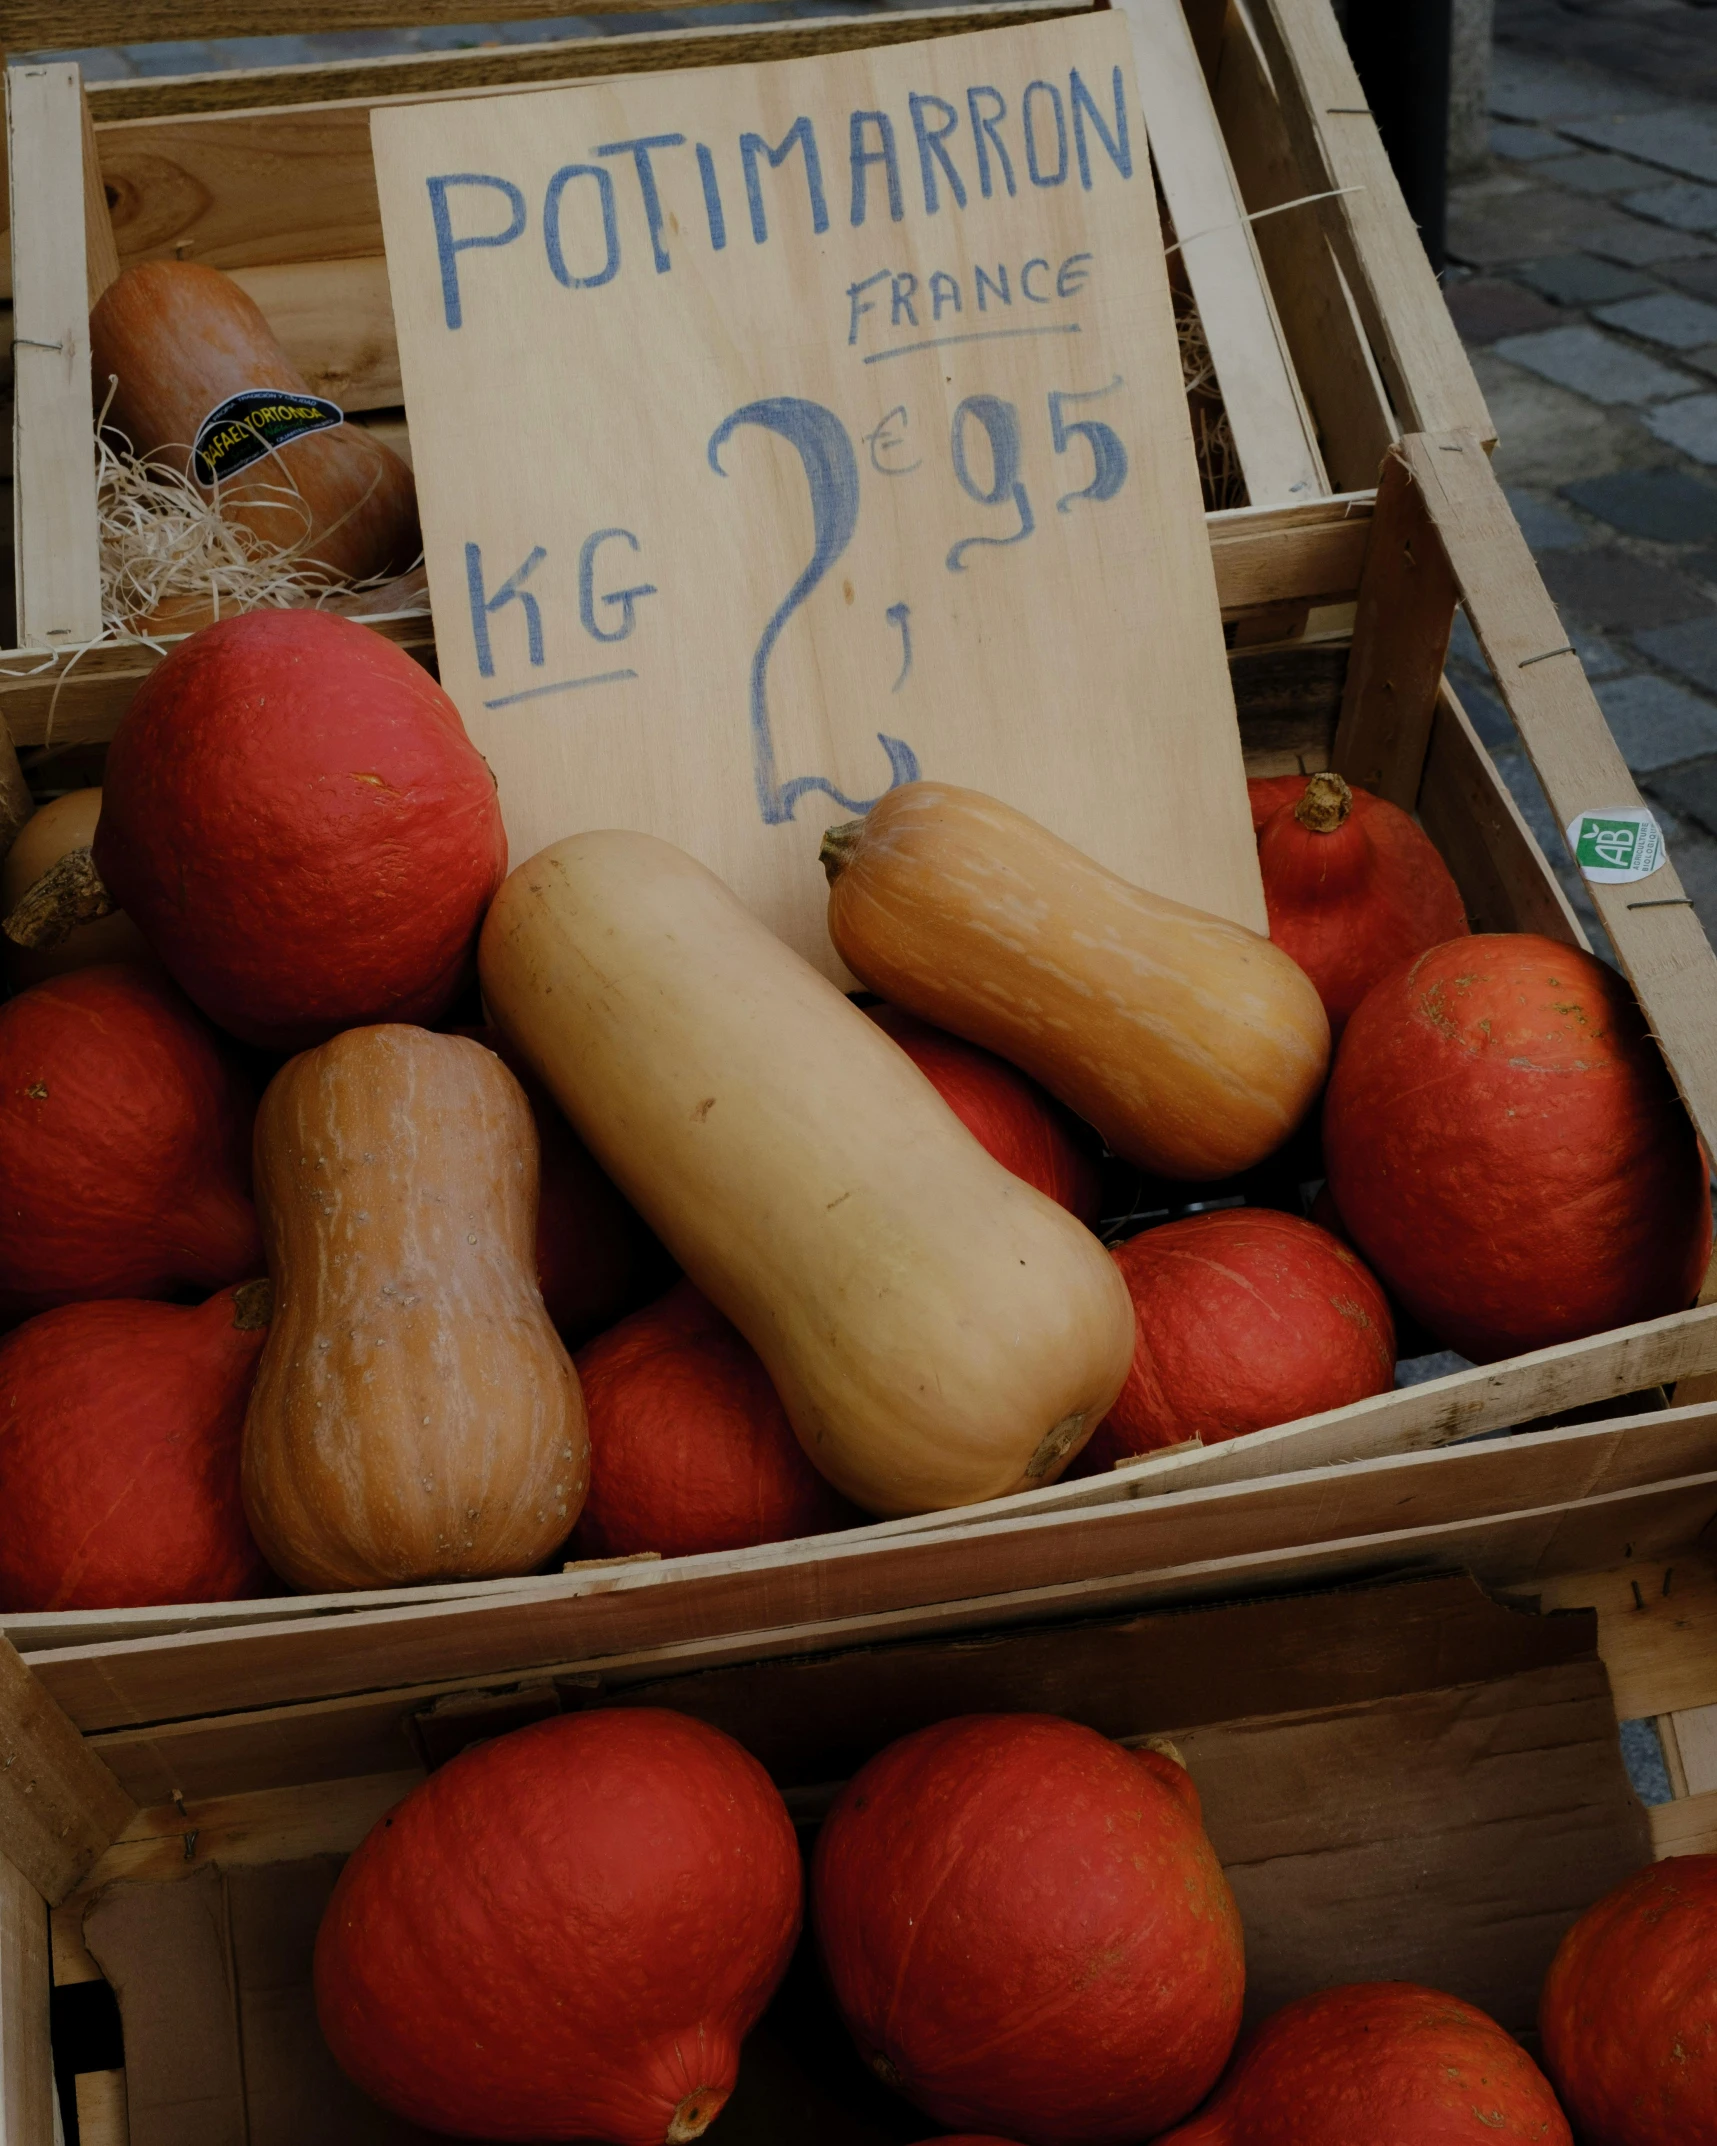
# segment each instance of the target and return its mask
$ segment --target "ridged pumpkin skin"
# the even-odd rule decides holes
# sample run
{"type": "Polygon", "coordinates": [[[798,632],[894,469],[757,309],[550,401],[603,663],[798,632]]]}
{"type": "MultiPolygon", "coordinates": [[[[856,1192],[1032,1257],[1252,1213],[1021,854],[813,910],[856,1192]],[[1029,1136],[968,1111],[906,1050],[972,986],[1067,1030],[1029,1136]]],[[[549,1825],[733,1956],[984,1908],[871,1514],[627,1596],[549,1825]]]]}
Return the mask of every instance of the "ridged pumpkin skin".
{"type": "Polygon", "coordinates": [[[1584,1914],[1563,1939],[1543,1986],[1538,2019],[1546,2068],[1585,2146],[1682,2146],[1717,2137],[1717,1855],[1675,1856],[1637,1872],[1584,1914]]]}
{"type": "Polygon", "coordinates": [[[589,1450],[577,1377],[544,1309],[535,1278],[536,1140],[528,1102],[496,1055],[469,1040],[394,1025],[355,1030],[293,1060],[270,1083],[256,1121],[256,1179],[276,1308],[244,1426],[245,1510],[271,1564],[298,1588],[346,1589],[529,1573],[568,1537],[585,1496],[589,1450]]]}
{"type": "Polygon", "coordinates": [[[467,975],[480,917],[506,869],[506,847],[493,780],[445,693],[418,665],[368,627],[323,612],[253,612],[203,629],[152,671],[122,717],[110,748],[93,854],[105,884],[188,994],[221,1026],[251,1043],[282,1051],[304,1048],[352,1025],[438,1019],[467,975]]]}
{"type": "MultiPolygon", "coordinates": [[[[102,790],[91,788],[68,793],[45,803],[29,818],[0,863],[0,916],[8,916],[27,892],[69,852],[90,847],[101,806],[102,790]]],[[[15,992],[53,976],[90,966],[129,962],[154,965],[153,957],[131,919],[119,910],[75,925],[57,946],[31,949],[0,938],[6,980],[15,992]]]]}
{"type": "Polygon", "coordinates": [[[995,1160],[1091,1226],[1099,1219],[1101,1173],[1093,1139],[1047,1091],[993,1054],[937,1028],[898,1007],[878,1003],[865,1009],[871,1019],[906,1052],[965,1126],[995,1160]]]}
{"type": "Polygon", "coordinates": [[[1290,2003],[1247,2039],[1215,2098],[1195,2119],[1158,2141],[1157,2146],[1553,2146],[1572,2146],[1572,2135],[1546,2079],[1518,2043],[1485,2014],[1455,1997],[1404,1982],[1342,1985],[1290,2003]]]}
{"type": "Polygon", "coordinates": [[[674,1712],[639,1707],[560,1717],[476,1746],[450,1761],[375,1826],[343,1870],[319,1930],[313,1969],[318,2020],[333,2056],[362,2090],[385,2107],[436,2130],[488,2140],[600,2139],[621,2146],[655,2146],[698,2138],[733,2090],[741,2040],[762,2013],[789,1961],[800,1924],[802,1885],[796,1837],[783,1801],[760,1765],[722,1732],[674,1712]]]}
{"type": "Polygon", "coordinates": [[[648,835],[599,831],[554,844],[508,878],[484,925],[479,965],[486,1002],[601,1162],[693,1280],[757,1350],[804,1448],[822,1475],[867,1512],[895,1516],[970,1503],[1055,1479],[1116,1395],[1131,1357],[1132,1321],[1125,1290],[1097,1239],[1062,1209],[991,1160],[902,1051],[833,986],[759,923],[715,876],[686,854],[648,835]]]}
{"type": "Polygon", "coordinates": [[[901,1739],[868,1763],[843,1790],[818,1836],[810,1884],[815,1932],[837,2003],[866,2063],[940,2124],[984,2126],[1033,2146],[1139,2141],[1183,2117],[1215,2084],[1239,2030],[1244,1980],[1241,1924],[1228,1885],[1201,1824],[1197,1792],[1181,1767],[1152,1751],[1129,1751],[1090,1730],[1049,1715],[957,1717],[901,1739]]]}
{"type": "Polygon", "coordinates": [[[1313,776],[1293,804],[1285,804],[1268,820],[1259,837],[1259,858],[1272,941],[1293,958],[1317,986],[1336,1040],[1372,985],[1402,962],[1470,931],[1462,898],[1438,851],[1408,813],[1387,801],[1349,787],[1335,776],[1313,776]]]}
{"type": "Polygon", "coordinates": [[[1589,955],[1533,934],[1476,935],[1433,950],[1383,980],[1367,998],[1342,1037],[1325,1104],[1323,1134],[1330,1192],[1354,1244],[1400,1304],[1446,1345],[1481,1363],[1679,1311],[1694,1302],[1711,1252],[1711,1212],[1706,1170],[1693,1129],[1625,981],[1589,955]]]}
{"type": "Polygon", "coordinates": [[[1309,778],[1302,774],[1287,776],[1250,778],[1247,785],[1254,833],[1256,837],[1283,804],[1297,803],[1309,778]]]}
{"type": "Polygon", "coordinates": [[[807,1459],[759,1358],[739,1333],[691,1283],[683,1280],[656,1303],[633,1314],[580,1351],[575,1361],[587,1409],[591,1449],[590,1491],[571,1546],[577,1557],[626,1556],[653,1550],[667,1558],[792,1540],[859,1523],[863,1516],[839,1497],[807,1459]]]}
{"type": "Polygon", "coordinates": [[[650,1231],[593,1158],[523,1058],[495,1027],[454,1029],[494,1051],[518,1081],[532,1109],[539,1144],[540,1176],[537,1227],[537,1267],[539,1283],[549,1317],[570,1346],[605,1330],[659,1290],[671,1269],[650,1231]]]}
{"type": "Polygon", "coordinates": [[[0,1312],[29,1312],[89,1299],[164,1297],[178,1289],[211,1290],[258,1273],[263,1262],[256,1215],[250,1199],[248,1153],[253,1097],[215,1038],[179,992],[157,972],[119,965],[89,968],[43,982],[0,1007],[0,1312]]]}
{"type": "Polygon", "coordinates": [[[1081,1472],[1096,1473],[1123,1457],[1197,1438],[1210,1444],[1360,1400],[1392,1388],[1395,1362],[1394,1324],[1383,1291],[1361,1262],[1334,1237],[1307,1221],[1268,1209],[1239,1207],[1196,1215],[1142,1232],[1113,1252],[1133,1299],[1137,1333],[1133,1365],[1121,1395],[1081,1458],[1081,1472]]]}
{"type": "Polygon", "coordinates": [[[240,1437],[244,1412],[268,1320],[268,1284],[250,1283],[221,1291],[197,1308],[127,1301],[89,1302],[39,1314],[0,1342],[0,1607],[13,1611],[80,1610],[242,1599],[277,1590],[246,1524],[240,1492],[240,1437]]]}
{"type": "Polygon", "coordinates": [[[1222,1178],[1255,1164],[1281,1144],[1312,1106],[1328,1064],[1328,1025],[1313,985],[1278,948],[1243,927],[1131,886],[1017,811],[976,792],[921,780],[887,792],[863,819],[829,830],[822,857],[831,882],[828,930],[843,961],[872,991],[1018,1065],[1100,1132],[1114,1151],[1143,1168],[1177,1179],[1222,1178]]]}
{"type": "MultiPolygon", "coordinates": [[[[118,378],[108,418],[140,455],[178,447],[180,468],[189,469],[189,449],[203,420],[234,393],[257,388],[308,394],[308,383],[283,353],[261,310],[239,284],[216,269],[188,261],[158,260],[129,267],[105,291],[90,314],[92,369],[98,406],[105,400],[110,376],[118,378]]],[[[348,423],[293,440],[220,485],[223,519],[247,526],[267,542],[355,580],[408,568],[420,547],[414,481],[404,460],[362,427],[348,423]],[[286,495],[296,486],[302,505],[286,495]]]]}

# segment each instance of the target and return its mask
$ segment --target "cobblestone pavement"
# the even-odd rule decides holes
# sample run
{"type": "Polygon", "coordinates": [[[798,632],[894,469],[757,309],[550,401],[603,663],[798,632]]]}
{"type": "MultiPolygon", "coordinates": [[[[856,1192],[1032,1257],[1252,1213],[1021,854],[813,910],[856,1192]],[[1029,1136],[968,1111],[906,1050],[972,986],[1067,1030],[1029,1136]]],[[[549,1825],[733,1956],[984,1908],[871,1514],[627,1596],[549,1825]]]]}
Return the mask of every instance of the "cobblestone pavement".
{"type": "MultiPolygon", "coordinates": [[[[1663,820],[1674,858],[1708,933],[1717,938],[1717,7],[1684,0],[1499,0],[1491,165],[1451,192],[1447,296],[1501,433],[1495,465],[1630,766],[1663,820]]],[[[1592,928],[1552,817],[1462,622],[1451,666],[1458,690],[1592,928]]]]}

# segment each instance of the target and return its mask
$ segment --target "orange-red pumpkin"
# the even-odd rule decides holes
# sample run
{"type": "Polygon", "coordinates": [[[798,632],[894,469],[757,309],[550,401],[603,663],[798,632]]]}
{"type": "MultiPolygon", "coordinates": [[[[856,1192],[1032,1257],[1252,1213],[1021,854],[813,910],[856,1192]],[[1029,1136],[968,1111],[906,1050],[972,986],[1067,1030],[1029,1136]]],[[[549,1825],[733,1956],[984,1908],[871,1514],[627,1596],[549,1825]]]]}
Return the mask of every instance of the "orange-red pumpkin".
{"type": "Polygon", "coordinates": [[[79,1304],[41,1313],[0,1342],[0,1607],[13,1611],[80,1610],[239,1599],[279,1590],[246,1525],[240,1491],[241,1430],[245,1407],[269,1319],[270,1285],[257,1281],[223,1290],[195,1309],[128,1300],[79,1304]]]}
{"type": "Polygon", "coordinates": [[[1717,1855],[1675,1856],[1638,1871],[1584,1914],[1564,1938],[1542,1988],[1539,2022],[1545,2065],[1585,2146],[1683,2146],[1717,2137],[1717,1855]]]}
{"type": "Polygon", "coordinates": [[[1704,1159],[1692,1127],[1627,984],[1590,955],[1533,934],[1474,935],[1431,950],[1382,981],[1344,1032],[1326,1098],[1323,1131],[1330,1192],[1356,1247],[1399,1303],[1444,1344],[1480,1363],[1671,1313],[1693,1303],[1711,1252],[1711,1207],[1704,1159]]]}
{"type": "Polygon", "coordinates": [[[591,1446],[590,1488],[573,1540],[574,1557],[626,1556],[652,1550],[671,1557],[790,1540],[862,1523],[863,1516],[836,1493],[806,1458],[760,1359],[743,1337],[689,1281],[681,1281],[658,1302],[635,1313],[580,1351],[574,1361],[584,1393],[591,1446]]]}
{"type": "Polygon", "coordinates": [[[678,1713],[640,1707],[563,1716],[473,1747],[443,1767],[375,1826],[342,1872],[318,1935],[313,1972],[318,2019],[334,2057],[364,2092],[393,2112],[434,2129],[495,2141],[596,2140],[639,2146],[698,2139],[733,2090],[741,2040],[762,2012],[789,1962],[800,1920],[801,1874],[793,1823],[763,1768],[722,1732],[678,1713]]]}
{"type": "Polygon", "coordinates": [[[1209,1444],[1367,1398],[1393,1386],[1395,1331],[1384,1291],[1356,1256],[1331,1234],[1309,1222],[1268,1208],[1237,1208],[1195,1215],[1140,1233],[1114,1251],[1133,1300],[1138,1341],[1128,1382],[1077,1464],[1078,1473],[1098,1473],[1123,1457],[1197,1438],[1209,1444]]]}
{"type": "Polygon", "coordinates": [[[590,1154],[520,1052],[494,1027],[471,1027],[453,1030],[485,1045],[502,1059],[524,1090],[535,1120],[541,1156],[536,1240],[539,1284],[550,1319],[571,1346],[609,1327],[648,1298],[672,1271],[671,1262],[651,1231],[590,1154]]]}
{"type": "Polygon", "coordinates": [[[324,612],[255,611],[204,628],[153,670],[122,716],[108,756],[93,858],[108,889],[189,995],[220,1025],[249,1042],[284,1051],[302,1049],[355,1025],[432,1022],[443,1014],[468,971],[486,905],[505,873],[506,847],[493,780],[450,700],[424,670],[370,628],[324,612]]]}
{"type": "Polygon", "coordinates": [[[1183,1769],[1157,1752],[1126,1750],[1093,1731],[1052,1716],[1023,1714],[955,1718],[903,1738],[865,1765],[838,1798],[819,1836],[811,1875],[815,1932],[839,2007],[863,2057],[877,2074],[944,2125],[978,2124],[1038,2146],[1139,2141],[1183,2117],[1215,2083],[1239,2030],[1244,1976],[1239,1914],[1201,1822],[1197,1793],[1183,1769]]]}
{"type": "Polygon", "coordinates": [[[1342,1985],[1296,2001],[1273,2015],[1244,2045],[1217,2094],[1197,2117],[1158,2142],[1158,2146],[1572,2146],[1572,2134],[1547,2081],[1520,2045],[1482,2011],[1454,1997],[1405,1982],[1342,1985]]]}
{"type": "Polygon", "coordinates": [[[865,1011],[914,1061],[960,1120],[996,1161],[1092,1226],[1098,1218],[1101,1180],[1096,1137],[1038,1084],[996,1055],[937,1028],[899,1007],[880,1002],[865,1011]]]}
{"type": "Polygon", "coordinates": [[[164,1297],[180,1289],[210,1290],[261,1272],[262,1246],[249,1191],[249,1142],[254,1100],[217,1040],[179,992],[157,972],[133,966],[97,966],[47,980],[0,1006],[0,1311],[27,1312],[89,1299],[164,1297]]]}
{"type": "Polygon", "coordinates": [[[1441,856],[1411,816],[1386,800],[1355,790],[1332,773],[1311,776],[1294,802],[1282,804],[1259,831],[1259,858],[1272,941],[1288,953],[1316,984],[1336,1040],[1364,996],[1389,971],[1427,949],[1470,932],[1463,901],[1441,856]]]}
{"type": "Polygon", "coordinates": [[[1248,790],[1255,837],[1283,805],[1296,803],[1303,793],[1309,778],[1302,774],[1248,779],[1248,790]]]}

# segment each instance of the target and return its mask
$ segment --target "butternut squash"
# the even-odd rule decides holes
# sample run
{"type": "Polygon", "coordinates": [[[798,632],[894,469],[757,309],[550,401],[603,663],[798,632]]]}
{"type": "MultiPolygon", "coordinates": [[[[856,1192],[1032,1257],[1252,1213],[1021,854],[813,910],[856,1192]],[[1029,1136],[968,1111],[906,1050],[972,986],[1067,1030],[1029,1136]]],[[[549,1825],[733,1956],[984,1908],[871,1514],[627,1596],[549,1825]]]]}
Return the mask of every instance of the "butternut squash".
{"type": "Polygon", "coordinates": [[[534,1275],[538,1146],[529,1104],[511,1072],[481,1044],[400,1024],[353,1029],[291,1060],[267,1088],[257,1119],[254,1167],[276,1309],[244,1425],[243,1492],[249,1522],[271,1565],[299,1588],[354,1588],[528,1573],[567,1538],[584,1502],[589,1462],[584,1410],[576,1374],[545,1312],[534,1275]]]}
{"type": "Polygon", "coordinates": [[[594,1153],[691,1277],[756,1349],[814,1466],[869,1513],[894,1517],[970,1503],[1055,1479],[1095,1427],[1125,1380],[1132,1352],[1131,1306],[1114,1264],[1084,1225],[989,1157],[901,1048],[750,914],[717,877],[683,852],[644,834],[594,831],[554,844],[512,874],[489,910],[478,961],[490,1014],[541,1077],[594,1153]]]}
{"type": "Polygon", "coordinates": [[[1329,1025],[1314,985],[1284,952],[1244,927],[1132,886],[1008,805],[973,791],[922,780],[883,794],[866,817],[829,829],[821,853],[830,882],[829,931],[842,960],[871,990],[1013,1062],[1095,1127],[1117,1154],[1145,1169],[1174,1179],[1221,1179],[1258,1163],[1292,1133],[1321,1089],[1330,1057],[1329,1025]]]}

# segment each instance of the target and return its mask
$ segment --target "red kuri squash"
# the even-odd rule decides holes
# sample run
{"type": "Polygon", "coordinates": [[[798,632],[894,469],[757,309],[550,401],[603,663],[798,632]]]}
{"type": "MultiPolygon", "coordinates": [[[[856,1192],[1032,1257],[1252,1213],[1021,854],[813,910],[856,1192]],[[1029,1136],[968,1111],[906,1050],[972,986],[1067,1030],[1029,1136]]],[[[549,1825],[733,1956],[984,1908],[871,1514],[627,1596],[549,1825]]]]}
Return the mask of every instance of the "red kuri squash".
{"type": "Polygon", "coordinates": [[[263,1250],[249,1192],[249,1137],[255,1102],[214,1035],[160,973],[134,966],[97,966],[49,979],[0,1007],[0,1311],[32,1311],[93,1298],[166,1296],[180,1288],[210,1290],[261,1271],[263,1250]]]}
{"type": "Polygon", "coordinates": [[[1356,1256],[1334,1237],[1306,1220],[1264,1208],[1236,1208],[1196,1215],[1142,1232],[1114,1252],[1133,1299],[1138,1340],[1127,1384],[1075,1467],[1080,1474],[1099,1473],[1123,1457],[1197,1438],[1209,1444],[1363,1399],[1392,1387],[1395,1361],[1394,1324],[1382,1289],[1356,1256]]]}
{"type": "Polygon", "coordinates": [[[313,1972],[318,2018],[335,2059],[373,2100],[418,2124],[488,2140],[584,2139],[645,2146],[698,2139],[732,2092],[741,2040],[762,2012],[789,1962],[800,1920],[801,1876],[795,1833],[782,1799],[759,1764],[723,1733],[678,1713],[637,1707],[559,1717],[473,1747],[442,1768],[376,1825],[343,1870],[318,1935],[313,1972]]]}
{"type": "Polygon", "coordinates": [[[838,2005],[864,2058],[878,2075],[943,2124],[983,2124],[1036,2146],[1139,2141],[1183,2117],[1215,2083],[1239,2030],[1244,1977],[1239,1914],[1201,1823],[1197,1793],[1184,1769],[1156,1751],[1128,1751],[1085,1727],[1047,1715],[959,1717],[903,1738],[868,1763],[839,1796],[819,1835],[812,1872],[814,1928],[838,2005]]]}
{"type": "Polygon", "coordinates": [[[93,857],[107,888],[191,997],[222,1026],[246,1041],[279,1050],[300,1050],[349,1027],[383,1022],[428,1023],[442,1015],[468,971],[484,909],[505,873],[506,847],[493,780],[448,698],[426,672],[370,628],[323,612],[283,610],[239,615],[195,633],[150,674],[121,719],[109,752],[93,857]]]}
{"type": "Polygon", "coordinates": [[[789,1540],[863,1522],[863,1516],[834,1491],[806,1458],[760,1359],[738,1332],[689,1281],[682,1281],[656,1303],[637,1312],[581,1350],[575,1360],[588,1414],[591,1456],[590,1490],[573,1539],[574,1556],[596,1558],[656,1551],[667,1557],[789,1540]]]}
{"type": "Polygon", "coordinates": [[[223,1290],[195,1309],[124,1300],[78,1304],[39,1314],[0,1342],[0,1606],[13,1611],[100,1609],[237,1599],[279,1591],[245,1522],[239,1489],[242,1418],[270,1315],[270,1285],[256,1281],[223,1290]]]}
{"type": "Polygon", "coordinates": [[[1480,1363],[1682,1310],[1696,1298],[1712,1245],[1706,1160],[1626,982],[1589,954],[1532,934],[1463,937],[1407,963],[1374,989],[1344,1033],[1326,1097],[1323,1130],[1330,1191],[1356,1247],[1401,1305],[1445,1345],[1480,1363]]]}
{"type": "Polygon", "coordinates": [[[603,1331],[648,1300],[674,1270],[664,1248],[591,1155],[520,1052],[493,1026],[453,1029],[494,1051],[517,1079],[531,1107],[540,1145],[540,1178],[536,1240],[539,1284],[550,1319],[570,1346],[603,1331]]]}
{"type": "Polygon", "coordinates": [[[1250,778],[1247,784],[1255,837],[1283,805],[1297,802],[1310,778],[1303,774],[1285,776],[1250,778]]]}
{"type": "Polygon", "coordinates": [[[1717,2137],[1717,1855],[1678,1855],[1638,1871],[1585,1913],[1563,1939],[1542,1989],[1539,2018],[1545,2065],[1585,2146],[1682,2146],[1717,2137]]]}
{"type": "Polygon", "coordinates": [[[1097,1137],[1033,1080],[992,1053],[941,1030],[898,1007],[883,1003],[865,1008],[871,1018],[908,1054],[967,1128],[994,1159],[1092,1226],[1098,1218],[1101,1187],[1097,1137]]]}
{"type": "Polygon", "coordinates": [[[1470,931],[1461,897],[1441,856],[1409,814],[1385,800],[1350,788],[1337,774],[1312,775],[1293,804],[1283,804],[1259,831],[1259,857],[1272,941],[1290,955],[1316,984],[1336,1039],[1371,986],[1401,962],[1470,931]]]}
{"type": "Polygon", "coordinates": [[[1338,1986],[1290,2003],[1248,2038],[1216,2096],[1196,2118],[1158,2142],[1158,2146],[1572,2146],[1572,2135],[1547,2081],[1519,2044],[1482,2011],[1454,1997],[1405,1982],[1338,1986]]]}

